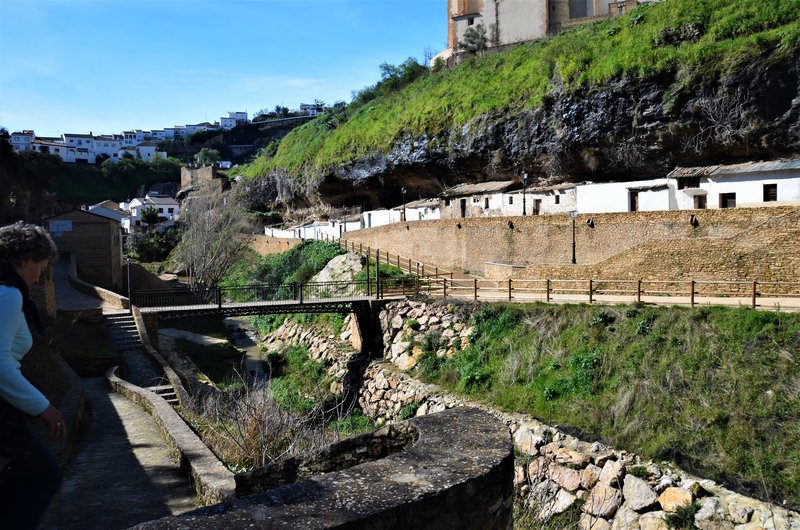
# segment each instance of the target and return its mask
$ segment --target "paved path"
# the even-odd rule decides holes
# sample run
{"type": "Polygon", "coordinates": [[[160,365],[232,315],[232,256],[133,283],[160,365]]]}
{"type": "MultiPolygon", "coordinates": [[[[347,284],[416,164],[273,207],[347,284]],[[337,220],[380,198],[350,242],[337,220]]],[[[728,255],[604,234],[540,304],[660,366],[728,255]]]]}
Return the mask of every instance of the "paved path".
{"type": "Polygon", "coordinates": [[[126,528],[135,524],[169,515],[180,514],[195,508],[195,497],[190,489],[188,480],[170,458],[160,434],[149,415],[136,405],[110,390],[103,378],[84,379],[84,389],[91,406],[91,419],[89,429],[80,445],[78,452],[66,471],[64,485],[46,514],[42,529],[75,530],[110,530],[126,528]]]}
{"type": "MultiPolygon", "coordinates": [[[[83,379],[84,392],[91,411],[88,431],[84,435],[75,455],[66,468],[64,484],[45,515],[41,530],[115,530],[169,515],[176,515],[197,508],[197,501],[187,477],[170,457],[163,437],[150,416],[137,405],[111,390],[104,378],[83,379]]],[[[58,309],[65,310],[102,309],[104,314],[127,313],[76,290],[68,283],[68,263],[62,259],[54,268],[54,279],[58,309]]],[[[159,366],[138,347],[135,351],[118,352],[122,364],[126,367],[130,377],[140,384],[163,376],[159,366]]]]}

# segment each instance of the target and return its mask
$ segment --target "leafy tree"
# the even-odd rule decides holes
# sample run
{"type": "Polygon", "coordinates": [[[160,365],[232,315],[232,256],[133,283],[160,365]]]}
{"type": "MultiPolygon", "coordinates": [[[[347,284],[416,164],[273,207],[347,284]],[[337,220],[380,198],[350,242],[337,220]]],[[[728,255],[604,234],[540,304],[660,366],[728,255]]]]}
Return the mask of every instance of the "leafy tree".
{"type": "Polygon", "coordinates": [[[141,215],[141,219],[148,227],[155,225],[159,223],[159,216],[156,208],[151,206],[147,206],[142,210],[141,215]]]}
{"type": "Polygon", "coordinates": [[[459,49],[474,54],[487,49],[488,41],[486,30],[482,24],[478,24],[468,28],[465,32],[463,41],[458,44],[459,49]]]}
{"type": "Polygon", "coordinates": [[[215,149],[204,147],[199,151],[195,157],[196,163],[203,165],[209,165],[219,161],[221,158],[219,151],[215,149]]]}

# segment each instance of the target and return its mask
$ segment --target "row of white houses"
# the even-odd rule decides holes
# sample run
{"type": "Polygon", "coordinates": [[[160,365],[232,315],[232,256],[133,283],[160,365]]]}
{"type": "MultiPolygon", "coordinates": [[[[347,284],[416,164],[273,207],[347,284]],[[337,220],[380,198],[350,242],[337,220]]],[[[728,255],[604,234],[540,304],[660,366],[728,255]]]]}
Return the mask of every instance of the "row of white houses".
{"type": "Polygon", "coordinates": [[[197,132],[232,129],[238,125],[249,123],[247,112],[228,112],[228,117],[221,117],[219,121],[212,124],[207,122],[196,124],[177,125],[173,127],[148,131],[139,129],[124,131],[120,134],[102,135],[65,133],[58,137],[38,137],[33,130],[25,130],[11,133],[9,140],[14,150],[18,152],[33,151],[59,155],[64,162],[95,164],[98,159],[107,158],[118,160],[127,154],[148,161],[157,156],[167,157],[167,152],[157,150],[157,142],[185,138],[197,132]]]}
{"type": "Polygon", "coordinates": [[[273,237],[310,239],[339,238],[345,232],[405,221],[466,218],[477,217],[568,214],[573,211],[582,214],[647,211],[687,210],[788,205],[800,205],[800,159],[698,167],[678,167],[663,178],[628,182],[563,184],[549,187],[526,188],[523,180],[502,181],[459,185],[445,191],[436,198],[421,199],[392,208],[368,211],[323,222],[312,222],[285,229],[265,228],[265,234],[273,237]]]}

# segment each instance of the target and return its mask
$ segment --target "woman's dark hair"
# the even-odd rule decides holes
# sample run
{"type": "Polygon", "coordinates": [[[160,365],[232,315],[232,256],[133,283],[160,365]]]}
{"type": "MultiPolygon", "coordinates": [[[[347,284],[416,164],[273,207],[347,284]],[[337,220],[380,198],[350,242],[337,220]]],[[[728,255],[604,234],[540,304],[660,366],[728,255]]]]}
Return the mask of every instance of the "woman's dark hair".
{"type": "Polygon", "coordinates": [[[20,222],[0,228],[0,261],[4,261],[13,266],[18,266],[27,261],[54,260],[58,254],[56,246],[48,233],[40,226],[20,222]]]}

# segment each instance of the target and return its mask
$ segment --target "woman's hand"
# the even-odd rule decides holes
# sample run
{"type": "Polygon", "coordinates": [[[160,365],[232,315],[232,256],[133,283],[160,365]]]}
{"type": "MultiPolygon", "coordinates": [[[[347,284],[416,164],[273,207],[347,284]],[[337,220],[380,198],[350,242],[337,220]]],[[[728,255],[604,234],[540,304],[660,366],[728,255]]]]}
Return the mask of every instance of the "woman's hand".
{"type": "Polygon", "coordinates": [[[66,427],[62,415],[58,409],[51,404],[44,412],[38,416],[47,424],[49,438],[54,441],[61,440],[65,437],[66,427]]]}

